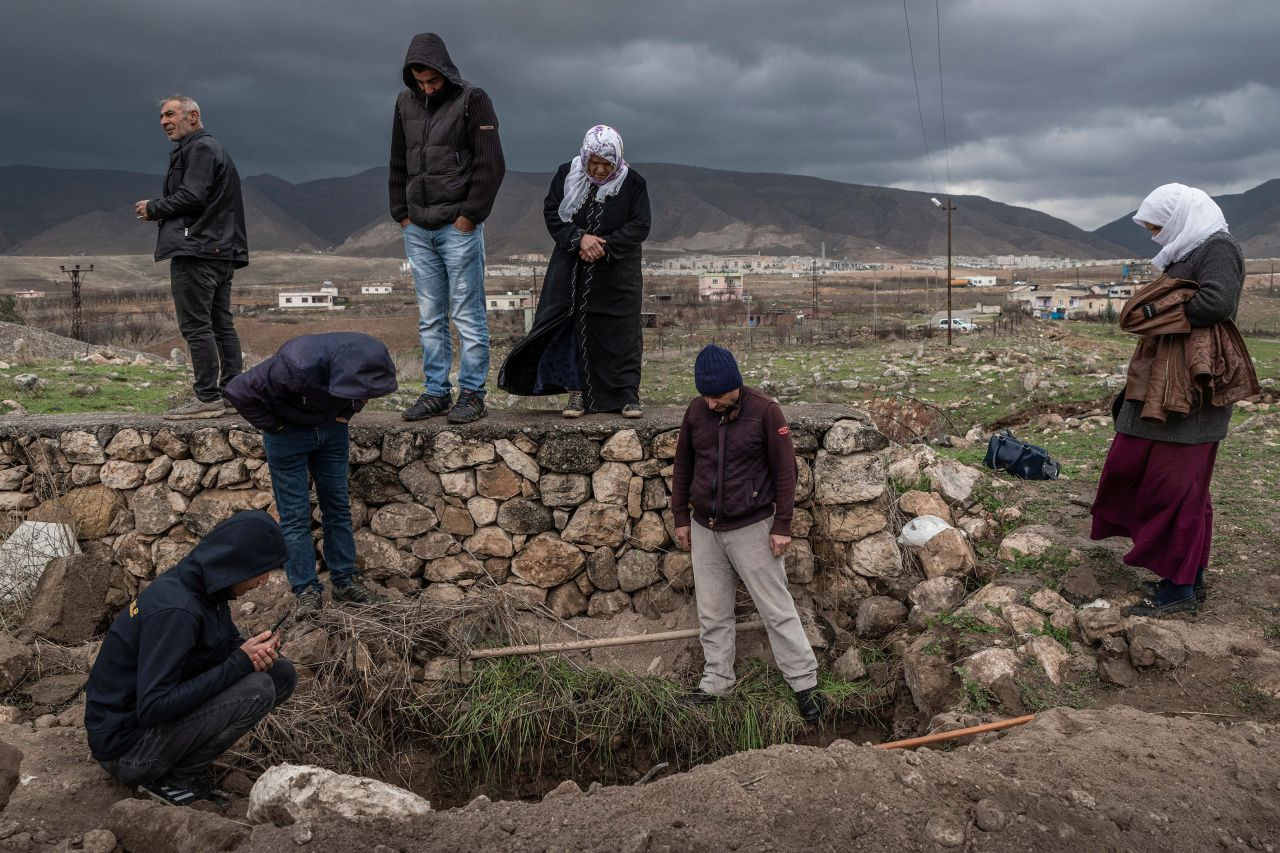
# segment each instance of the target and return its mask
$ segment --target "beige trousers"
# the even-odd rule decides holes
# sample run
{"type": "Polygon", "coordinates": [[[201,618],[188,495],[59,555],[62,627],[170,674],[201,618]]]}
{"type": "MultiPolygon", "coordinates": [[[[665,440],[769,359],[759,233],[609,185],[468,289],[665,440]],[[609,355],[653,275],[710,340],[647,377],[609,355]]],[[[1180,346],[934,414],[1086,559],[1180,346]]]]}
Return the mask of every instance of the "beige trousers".
{"type": "Polygon", "coordinates": [[[742,528],[728,531],[712,531],[695,522],[691,523],[691,547],[696,600],[705,667],[699,687],[707,693],[718,694],[728,691],[735,683],[736,638],[734,612],[737,578],[742,579],[767,630],[776,663],[791,687],[797,691],[815,687],[817,680],[816,658],[807,640],[793,600],[787,588],[784,557],[773,557],[768,543],[772,518],[742,528]]]}

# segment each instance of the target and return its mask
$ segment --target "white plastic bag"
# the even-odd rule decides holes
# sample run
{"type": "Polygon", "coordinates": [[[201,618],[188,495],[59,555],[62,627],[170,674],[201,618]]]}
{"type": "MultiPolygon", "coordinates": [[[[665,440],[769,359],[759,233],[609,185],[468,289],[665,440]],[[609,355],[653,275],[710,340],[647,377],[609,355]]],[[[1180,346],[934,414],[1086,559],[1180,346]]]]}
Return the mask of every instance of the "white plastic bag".
{"type": "Polygon", "coordinates": [[[902,545],[916,547],[922,547],[936,535],[944,530],[953,528],[950,524],[941,518],[931,515],[923,515],[914,519],[904,526],[897,542],[902,545]]]}

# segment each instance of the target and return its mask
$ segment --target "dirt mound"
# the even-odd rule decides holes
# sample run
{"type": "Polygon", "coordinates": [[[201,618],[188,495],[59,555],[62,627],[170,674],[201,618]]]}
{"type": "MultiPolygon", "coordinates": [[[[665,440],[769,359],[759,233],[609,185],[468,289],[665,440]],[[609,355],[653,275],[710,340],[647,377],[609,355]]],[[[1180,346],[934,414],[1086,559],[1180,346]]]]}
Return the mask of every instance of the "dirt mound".
{"type": "MultiPolygon", "coordinates": [[[[827,749],[785,746],[737,755],[643,787],[594,788],[586,793],[567,782],[538,803],[480,801],[400,827],[355,825],[339,821],[313,822],[307,829],[313,850],[365,849],[379,842],[401,849],[464,850],[758,850],[792,848],[905,850],[978,849],[991,851],[1168,850],[1173,838],[1180,849],[1270,848],[1264,840],[1280,836],[1280,747],[1275,728],[1250,723],[1227,727],[1201,720],[1161,717],[1120,706],[1103,711],[1054,710],[996,740],[948,751],[877,751],[840,740],[827,749]]],[[[298,828],[257,827],[246,850],[269,851],[292,848],[298,828]]]]}
{"type": "Polygon", "coordinates": [[[118,356],[132,359],[140,355],[150,358],[155,356],[119,347],[108,347],[88,343],[33,327],[5,322],[0,322],[0,360],[12,360],[15,353],[14,342],[19,339],[25,340],[29,357],[41,359],[65,359],[69,360],[82,357],[91,352],[103,352],[109,350],[118,356]]]}

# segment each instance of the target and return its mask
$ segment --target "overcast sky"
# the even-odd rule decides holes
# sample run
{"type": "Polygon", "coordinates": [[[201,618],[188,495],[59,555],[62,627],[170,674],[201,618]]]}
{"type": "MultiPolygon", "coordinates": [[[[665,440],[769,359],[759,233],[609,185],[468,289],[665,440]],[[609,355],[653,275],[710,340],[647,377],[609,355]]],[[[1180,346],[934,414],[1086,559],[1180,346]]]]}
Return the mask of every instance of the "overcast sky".
{"type": "Polygon", "coordinates": [[[1184,0],[941,0],[942,67],[949,157],[943,151],[935,0],[906,0],[934,178],[926,162],[901,0],[596,0],[471,0],[449,3],[414,0],[108,0],[6,0],[0,35],[0,163],[161,172],[169,145],[159,130],[155,97],[180,89],[201,101],[207,127],[226,144],[244,175],[267,172],[295,181],[349,174],[386,163],[392,104],[401,83],[402,60],[413,32],[441,33],[464,77],[488,90],[497,108],[509,169],[548,172],[575,153],[584,130],[599,122],[619,128],[630,160],[812,175],[849,182],[980,195],[1037,208],[1090,229],[1131,210],[1151,188],[1174,179],[1218,193],[1239,191],[1280,175],[1280,112],[1275,53],[1280,37],[1280,5],[1271,0],[1211,4],[1184,0]]]}

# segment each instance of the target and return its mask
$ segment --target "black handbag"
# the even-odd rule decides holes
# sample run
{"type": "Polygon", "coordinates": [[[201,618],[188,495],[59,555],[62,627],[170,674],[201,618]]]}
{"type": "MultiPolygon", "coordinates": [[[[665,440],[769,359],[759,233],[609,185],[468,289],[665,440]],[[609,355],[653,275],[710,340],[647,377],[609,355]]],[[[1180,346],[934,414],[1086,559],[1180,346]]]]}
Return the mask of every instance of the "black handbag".
{"type": "Polygon", "coordinates": [[[993,434],[990,438],[983,464],[990,468],[1005,471],[1019,478],[1031,480],[1049,480],[1058,478],[1060,467],[1058,463],[1052,459],[1044,448],[1030,444],[1015,437],[1010,430],[1006,429],[993,434]]]}

